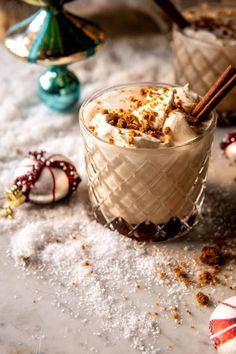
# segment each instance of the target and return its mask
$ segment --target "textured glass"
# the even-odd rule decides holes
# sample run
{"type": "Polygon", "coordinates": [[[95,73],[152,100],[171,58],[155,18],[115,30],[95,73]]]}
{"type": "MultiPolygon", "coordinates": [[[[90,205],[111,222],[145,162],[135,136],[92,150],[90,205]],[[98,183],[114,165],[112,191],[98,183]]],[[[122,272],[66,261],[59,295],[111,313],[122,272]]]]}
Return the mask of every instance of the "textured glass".
{"type": "Polygon", "coordinates": [[[83,124],[83,106],[80,113],[81,129],[84,141],[85,155],[89,187],[89,195],[94,216],[102,224],[127,236],[141,240],[148,239],[159,241],[182,234],[191,229],[198,219],[204,197],[205,182],[214,130],[214,125],[206,135],[192,143],[179,147],[166,147],[154,149],[136,149],[120,147],[103,142],[91,134],[83,124]]]}
{"type": "MultiPolygon", "coordinates": [[[[203,96],[229,64],[236,66],[236,46],[223,46],[210,44],[187,36],[175,28],[173,32],[173,41],[172,45],[173,49],[173,57],[176,80],[177,84],[184,84],[189,83],[192,90],[203,96]]],[[[236,112],[236,87],[225,98],[218,107],[218,110],[222,112],[236,112]]]]}

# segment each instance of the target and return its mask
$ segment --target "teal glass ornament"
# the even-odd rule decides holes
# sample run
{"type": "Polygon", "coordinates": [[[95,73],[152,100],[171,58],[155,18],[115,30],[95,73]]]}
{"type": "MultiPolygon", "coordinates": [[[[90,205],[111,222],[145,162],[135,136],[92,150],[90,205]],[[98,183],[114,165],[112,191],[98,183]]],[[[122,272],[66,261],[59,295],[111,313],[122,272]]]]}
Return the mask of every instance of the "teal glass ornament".
{"type": "Polygon", "coordinates": [[[67,11],[63,6],[67,2],[72,0],[22,0],[33,5],[41,6],[43,7],[30,17],[10,27],[5,38],[5,44],[10,51],[20,58],[29,62],[45,65],[49,67],[48,71],[40,76],[38,87],[38,94],[41,100],[52,109],[61,110],[66,110],[72,108],[77,102],[79,98],[80,88],[80,83],[76,76],[66,68],[67,65],[94,55],[104,42],[104,34],[100,27],[91,21],[86,20],[67,11]]]}
{"type": "Polygon", "coordinates": [[[40,76],[39,80],[38,89],[38,94],[41,100],[49,107],[53,109],[61,111],[71,109],[77,103],[80,92],[80,84],[78,79],[75,74],[67,69],[66,66],[60,66],[56,67],[54,66],[40,76]]]}

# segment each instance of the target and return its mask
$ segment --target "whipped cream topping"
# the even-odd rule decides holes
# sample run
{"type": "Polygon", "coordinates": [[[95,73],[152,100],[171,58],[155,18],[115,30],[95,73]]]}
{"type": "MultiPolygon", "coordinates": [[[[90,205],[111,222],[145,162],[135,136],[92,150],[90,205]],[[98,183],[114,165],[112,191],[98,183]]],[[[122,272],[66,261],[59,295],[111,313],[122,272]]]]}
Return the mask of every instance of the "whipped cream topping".
{"type": "Polygon", "coordinates": [[[134,148],[146,148],[157,147],[162,145],[171,146],[175,146],[184,144],[196,138],[199,134],[198,129],[189,123],[191,117],[190,113],[199,100],[199,96],[190,91],[189,86],[171,88],[144,88],[126,89],[114,92],[109,97],[109,93],[99,97],[99,101],[90,103],[87,114],[89,118],[87,122],[87,126],[92,133],[103,141],[120,146],[134,148]],[[116,101],[120,95],[119,102],[116,101]]]}
{"type": "Polygon", "coordinates": [[[191,27],[187,27],[184,31],[186,35],[206,42],[223,46],[228,45],[236,46],[236,8],[216,8],[210,7],[205,4],[204,5],[185,11],[185,15],[192,25],[191,27]]]}

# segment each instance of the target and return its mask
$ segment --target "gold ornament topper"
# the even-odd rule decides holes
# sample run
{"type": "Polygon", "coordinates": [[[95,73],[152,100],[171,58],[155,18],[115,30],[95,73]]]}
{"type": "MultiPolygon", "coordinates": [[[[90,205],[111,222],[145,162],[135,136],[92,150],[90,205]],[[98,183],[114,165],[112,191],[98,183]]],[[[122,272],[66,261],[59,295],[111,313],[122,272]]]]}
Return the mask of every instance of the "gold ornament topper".
{"type": "Polygon", "coordinates": [[[7,203],[3,208],[0,208],[0,216],[8,218],[12,218],[13,216],[13,209],[19,206],[25,202],[26,198],[22,191],[18,189],[19,188],[15,185],[14,184],[4,195],[4,199],[6,199],[7,203]]]}

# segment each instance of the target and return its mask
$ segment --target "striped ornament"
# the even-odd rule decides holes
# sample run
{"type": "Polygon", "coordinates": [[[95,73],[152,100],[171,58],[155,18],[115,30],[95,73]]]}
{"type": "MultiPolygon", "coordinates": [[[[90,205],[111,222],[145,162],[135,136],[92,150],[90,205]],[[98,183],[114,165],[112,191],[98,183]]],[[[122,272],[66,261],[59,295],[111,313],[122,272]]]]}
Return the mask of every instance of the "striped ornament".
{"type": "Polygon", "coordinates": [[[211,316],[209,326],[211,335],[210,338],[213,343],[214,347],[216,348],[218,353],[225,354],[236,354],[236,296],[227,299],[219,304],[213,312],[211,316]]]}
{"type": "Polygon", "coordinates": [[[71,161],[63,155],[55,153],[54,154],[50,154],[44,151],[37,151],[33,152],[29,152],[28,157],[22,161],[15,171],[14,178],[14,185],[16,185],[18,189],[22,191],[26,198],[26,201],[43,204],[48,203],[55,202],[70,196],[77,188],[81,180],[79,175],[75,167],[71,161]]]}

